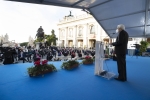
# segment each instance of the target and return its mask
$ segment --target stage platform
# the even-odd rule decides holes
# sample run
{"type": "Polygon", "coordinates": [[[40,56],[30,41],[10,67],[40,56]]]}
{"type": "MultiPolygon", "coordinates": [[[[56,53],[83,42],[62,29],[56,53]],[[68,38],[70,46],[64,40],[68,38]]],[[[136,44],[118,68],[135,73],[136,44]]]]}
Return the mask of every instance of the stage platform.
{"type": "MultiPolygon", "coordinates": [[[[62,70],[60,67],[62,63],[63,62],[48,62],[53,64],[57,67],[58,71],[59,72],[55,72],[41,76],[30,78],[27,73],[27,68],[33,65],[33,63],[23,63],[8,65],[0,65],[0,100],[150,100],[150,57],[138,57],[138,59],[135,57],[127,56],[127,73],[128,81],[126,82],[120,82],[113,79],[108,80],[104,78],[97,76],[94,75],[94,64],[92,65],[80,65],[79,68],[74,69],[70,71],[62,70]]],[[[105,65],[105,63],[104,62],[104,69],[108,70],[107,69],[107,65],[109,69],[109,70],[117,74],[117,65],[115,61],[111,60],[107,60],[105,65]]]]}

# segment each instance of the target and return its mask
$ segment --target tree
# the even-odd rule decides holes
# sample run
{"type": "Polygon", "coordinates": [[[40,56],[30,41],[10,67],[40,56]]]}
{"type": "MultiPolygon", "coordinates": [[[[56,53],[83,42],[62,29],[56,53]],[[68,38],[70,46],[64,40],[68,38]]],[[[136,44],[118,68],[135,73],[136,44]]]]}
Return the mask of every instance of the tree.
{"type": "Polygon", "coordinates": [[[28,42],[24,42],[20,43],[20,46],[27,46],[28,44],[28,42]]]}
{"type": "Polygon", "coordinates": [[[51,35],[46,35],[45,33],[44,38],[38,38],[34,41],[37,42],[44,42],[45,39],[47,39],[47,45],[51,45],[53,42],[53,45],[56,45],[56,42],[58,39],[55,34],[55,32],[52,28],[51,35]]]}
{"type": "Polygon", "coordinates": [[[47,40],[48,45],[51,45],[53,42],[53,45],[56,45],[56,40],[58,40],[58,38],[56,38],[55,32],[52,28],[51,34],[52,33],[51,35],[46,35],[45,37],[47,40]]]}

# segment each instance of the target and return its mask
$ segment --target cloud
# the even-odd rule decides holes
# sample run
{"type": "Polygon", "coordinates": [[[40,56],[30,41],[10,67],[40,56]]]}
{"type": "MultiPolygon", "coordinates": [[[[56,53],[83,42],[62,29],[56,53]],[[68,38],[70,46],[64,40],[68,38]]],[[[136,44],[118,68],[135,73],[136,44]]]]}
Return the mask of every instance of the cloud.
{"type": "Polygon", "coordinates": [[[16,2],[6,1],[0,1],[0,35],[4,35],[7,33],[9,36],[9,40],[16,40],[16,42],[21,42],[28,41],[29,36],[35,37],[37,29],[40,27],[38,26],[42,26],[46,34],[50,34],[52,29],[55,29],[56,35],[58,34],[57,27],[57,23],[60,22],[58,21],[64,17],[64,16],[69,15],[69,11],[72,11],[73,14],[76,15],[82,14],[81,10],[77,9],[62,7],[50,6],[46,5],[42,5],[25,3],[16,2]]]}

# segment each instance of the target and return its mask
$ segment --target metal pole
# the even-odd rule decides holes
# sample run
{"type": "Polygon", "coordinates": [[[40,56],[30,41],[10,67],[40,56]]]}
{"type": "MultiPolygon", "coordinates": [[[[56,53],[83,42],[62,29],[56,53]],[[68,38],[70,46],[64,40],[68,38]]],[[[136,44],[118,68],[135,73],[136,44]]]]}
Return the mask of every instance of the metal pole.
{"type": "Polygon", "coordinates": [[[149,17],[149,13],[148,9],[149,9],[150,0],[146,0],[145,5],[145,20],[144,31],[144,35],[146,41],[147,26],[149,17]]]}

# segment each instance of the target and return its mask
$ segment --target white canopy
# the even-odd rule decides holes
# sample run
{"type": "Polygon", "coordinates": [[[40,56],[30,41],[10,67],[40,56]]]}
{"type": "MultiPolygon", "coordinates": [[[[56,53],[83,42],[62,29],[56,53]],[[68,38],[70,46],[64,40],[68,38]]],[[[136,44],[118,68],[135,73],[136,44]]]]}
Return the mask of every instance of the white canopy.
{"type": "Polygon", "coordinates": [[[85,11],[90,12],[97,21],[103,28],[110,37],[114,37],[116,36],[112,33],[115,33],[116,27],[119,24],[124,24],[128,33],[130,37],[150,37],[150,0],[8,0],[10,1],[14,1],[32,3],[43,4],[47,5],[51,5],[67,7],[84,9],[85,11]]]}

